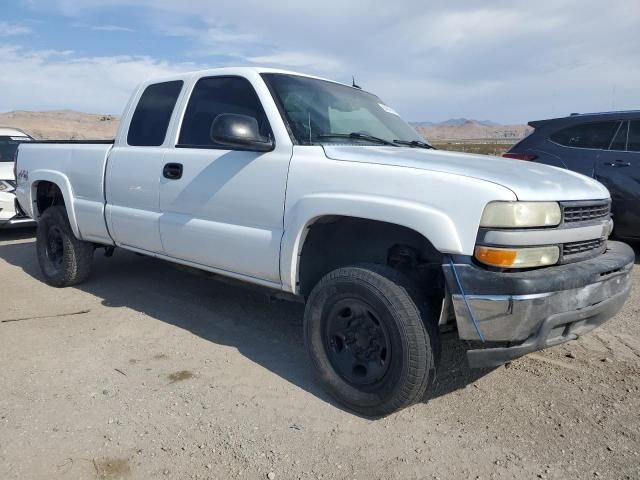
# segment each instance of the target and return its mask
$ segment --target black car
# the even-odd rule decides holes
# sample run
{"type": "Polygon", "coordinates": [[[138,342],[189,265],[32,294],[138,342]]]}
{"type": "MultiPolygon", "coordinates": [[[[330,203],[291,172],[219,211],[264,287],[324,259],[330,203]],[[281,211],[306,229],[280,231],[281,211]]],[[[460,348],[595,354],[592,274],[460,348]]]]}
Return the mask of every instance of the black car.
{"type": "Polygon", "coordinates": [[[594,178],[604,184],[611,193],[615,235],[620,238],[633,239],[640,239],[640,111],[626,111],[585,114],[573,114],[567,117],[528,122],[535,131],[513,146],[503,157],[537,162],[569,169],[594,178]]]}

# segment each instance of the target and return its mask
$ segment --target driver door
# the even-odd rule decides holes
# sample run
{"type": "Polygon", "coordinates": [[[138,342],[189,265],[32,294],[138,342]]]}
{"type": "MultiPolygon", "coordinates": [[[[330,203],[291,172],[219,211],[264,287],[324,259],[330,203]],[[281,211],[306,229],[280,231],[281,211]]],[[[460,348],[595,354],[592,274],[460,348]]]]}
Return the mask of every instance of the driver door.
{"type": "Polygon", "coordinates": [[[184,115],[177,145],[165,153],[163,164],[178,170],[160,179],[160,234],[165,255],[207,267],[280,284],[279,265],[280,242],[283,232],[283,213],[287,173],[292,152],[291,145],[276,145],[272,152],[260,152],[237,150],[217,144],[211,138],[210,131],[213,120],[219,115],[225,113],[248,115],[258,120],[261,135],[274,138],[268,120],[254,87],[248,79],[240,76],[215,76],[202,78],[195,84],[184,115]]]}

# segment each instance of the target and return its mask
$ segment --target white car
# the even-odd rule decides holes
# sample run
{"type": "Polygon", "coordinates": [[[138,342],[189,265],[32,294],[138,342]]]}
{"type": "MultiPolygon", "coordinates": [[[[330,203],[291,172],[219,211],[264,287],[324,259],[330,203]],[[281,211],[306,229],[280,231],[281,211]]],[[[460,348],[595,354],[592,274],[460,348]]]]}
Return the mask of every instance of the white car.
{"type": "Polygon", "coordinates": [[[440,350],[439,329],[456,327],[459,338],[472,341],[467,357],[473,367],[491,367],[546,347],[569,341],[603,323],[621,308],[629,293],[634,253],[625,243],[607,241],[611,228],[609,191],[595,180],[573,172],[529,162],[435,150],[378,97],[354,87],[297,73],[257,68],[228,68],[183,74],[142,84],[130,97],[115,141],[32,143],[20,147],[17,160],[18,201],[38,221],[37,252],[44,280],[55,287],[71,286],[88,278],[95,248],[122,248],[287,292],[305,301],[304,337],[313,365],[327,391],[350,408],[364,415],[381,416],[421,400],[434,381],[440,350]]]}
{"type": "Polygon", "coordinates": [[[36,222],[27,216],[16,201],[15,192],[16,183],[14,173],[14,162],[18,147],[22,143],[30,141],[32,138],[20,130],[12,128],[4,128],[0,127],[0,228],[35,226],[36,222]]]}

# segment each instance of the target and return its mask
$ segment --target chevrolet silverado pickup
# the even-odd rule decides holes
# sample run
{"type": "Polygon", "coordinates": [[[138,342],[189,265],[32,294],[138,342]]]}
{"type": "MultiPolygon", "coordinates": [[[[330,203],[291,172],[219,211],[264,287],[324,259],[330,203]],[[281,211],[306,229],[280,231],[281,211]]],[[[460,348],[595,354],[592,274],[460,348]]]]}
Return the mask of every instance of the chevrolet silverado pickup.
{"type": "Polygon", "coordinates": [[[374,417],[388,414],[422,399],[434,383],[440,352],[440,331],[453,330],[468,344],[467,358],[472,367],[494,367],[534,351],[572,340],[603,323],[620,309],[628,296],[634,253],[627,245],[607,240],[612,229],[609,192],[597,181],[574,172],[528,162],[435,150],[378,97],[359,88],[301,74],[264,68],[224,68],[173,76],[141,84],[128,101],[115,141],[73,142],[31,142],[20,146],[17,158],[17,195],[24,210],[38,222],[36,250],[44,281],[55,287],[71,286],[89,277],[94,250],[121,248],[283,291],[305,301],[304,339],[319,380],[330,394],[355,412],[374,417]]]}

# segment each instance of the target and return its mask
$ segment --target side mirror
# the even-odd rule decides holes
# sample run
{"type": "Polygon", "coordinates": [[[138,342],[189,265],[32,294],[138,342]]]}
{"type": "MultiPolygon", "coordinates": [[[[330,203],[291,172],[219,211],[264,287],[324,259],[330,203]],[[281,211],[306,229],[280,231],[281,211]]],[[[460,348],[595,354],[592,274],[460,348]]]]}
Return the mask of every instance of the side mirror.
{"type": "Polygon", "coordinates": [[[217,116],[212,123],[210,131],[210,138],[216,144],[248,150],[264,152],[273,150],[274,146],[273,141],[266,137],[260,136],[258,122],[254,117],[239,114],[225,113],[217,116]]]}

